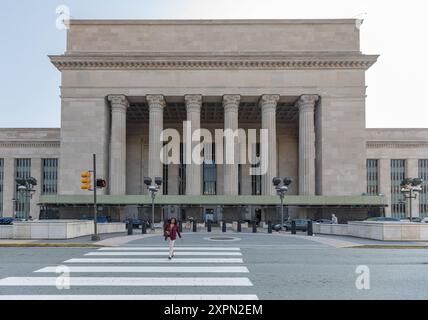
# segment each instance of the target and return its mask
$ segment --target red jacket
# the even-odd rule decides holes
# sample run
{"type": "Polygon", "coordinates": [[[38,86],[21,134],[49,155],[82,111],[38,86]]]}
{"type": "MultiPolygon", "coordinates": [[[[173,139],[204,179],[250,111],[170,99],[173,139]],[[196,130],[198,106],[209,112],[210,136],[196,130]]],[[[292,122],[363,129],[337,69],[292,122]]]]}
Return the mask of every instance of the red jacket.
{"type": "Polygon", "coordinates": [[[166,241],[169,236],[171,240],[176,240],[177,236],[177,233],[180,238],[181,238],[181,236],[178,225],[175,224],[172,228],[171,225],[172,224],[166,224],[164,228],[164,233],[165,239],[166,241]]]}

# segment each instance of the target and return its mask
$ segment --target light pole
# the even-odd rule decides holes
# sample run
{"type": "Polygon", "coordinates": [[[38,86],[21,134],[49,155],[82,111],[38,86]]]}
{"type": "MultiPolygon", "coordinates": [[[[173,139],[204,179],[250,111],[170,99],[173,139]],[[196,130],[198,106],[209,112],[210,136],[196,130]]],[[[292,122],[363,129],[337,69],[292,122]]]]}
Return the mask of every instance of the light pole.
{"type": "Polygon", "coordinates": [[[161,186],[163,182],[163,178],[159,177],[155,177],[155,185],[152,185],[153,180],[149,177],[145,177],[144,179],[144,183],[145,183],[151,195],[152,203],[152,213],[151,230],[155,230],[154,225],[155,209],[155,205],[154,203],[156,196],[157,192],[159,191],[161,186]]]}
{"type": "Polygon", "coordinates": [[[417,198],[417,194],[422,191],[422,186],[423,180],[419,178],[406,178],[400,183],[401,190],[400,190],[403,195],[405,202],[408,198],[409,200],[409,209],[410,221],[411,223],[413,218],[412,215],[412,200],[417,198]]]}
{"type": "Polygon", "coordinates": [[[34,177],[31,177],[27,178],[18,178],[15,180],[18,186],[18,191],[24,198],[24,208],[25,220],[28,220],[30,216],[30,200],[35,192],[34,187],[37,186],[37,181],[34,177]]]}
{"type": "Polygon", "coordinates": [[[277,191],[278,195],[280,196],[281,202],[281,222],[280,227],[281,231],[283,229],[284,219],[284,201],[285,195],[288,191],[289,187],[293,181],[291,178],[287,177],[282,180],[281,178],[276,177],[274,178],[273,178],[272,182],[277,191]],[[282,187],[281,183],[283,183],[282,187]]]}

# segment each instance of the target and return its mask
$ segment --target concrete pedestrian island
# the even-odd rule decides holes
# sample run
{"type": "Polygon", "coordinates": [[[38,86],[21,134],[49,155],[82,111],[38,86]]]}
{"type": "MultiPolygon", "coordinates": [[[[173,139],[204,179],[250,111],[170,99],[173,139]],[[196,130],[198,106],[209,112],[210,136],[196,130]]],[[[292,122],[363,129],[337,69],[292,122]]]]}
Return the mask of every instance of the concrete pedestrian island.
{"type": "Polygon", "coordinates": [[[314,233],[318,234],[335,235],[350,236],[369,239],[385,241],[428,241],[428,223],[394,222],[373,222],[363,221],[361,222],[350,222],[346,225],[338,225],[314,224],[314,233]]]}
{"type": "MultiPolygon", "coordinates": [[[[36,221],[14,222],[14,224],[9,226],[0,226],[0,238],[5,239],[45,240],[56,240],[71,239],[90,235],[94,233],[94,225],[93,221],[65,220],[40,220],[36,221]]],[[[124,223],[98,223],[98,233],[101,234],[126,232],[126,227],[124,223]]]]}

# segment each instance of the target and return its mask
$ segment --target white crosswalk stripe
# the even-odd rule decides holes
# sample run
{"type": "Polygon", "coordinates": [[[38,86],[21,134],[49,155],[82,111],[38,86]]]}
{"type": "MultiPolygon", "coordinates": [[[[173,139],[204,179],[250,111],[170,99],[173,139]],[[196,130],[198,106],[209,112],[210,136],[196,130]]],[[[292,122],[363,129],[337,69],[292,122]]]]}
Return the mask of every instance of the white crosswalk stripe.
{"type": "MultiPolygon", "coordinates": [[[[167,255],[167,251],[162,250],[162,252],[156,252],[152,251],[148,252],[108,252],[104,251],[100,252],[91,252],[84,255],[89,256],[163,256],[167,255]]],[[[195,251],[189,252],[182,252],[174,252],[175,256],[242,256],[242,253],[238,252],[193,252],[195,251]]]]}
{"type": "Polygon", "coordinates": [[[68,294],[67,290],[58,294],[44,294],[41,289],[37,289],[40,294],[16,295],[0,295],[0,300],[258,300],[257,295],[244,291],[240,294],[228,294],[228,288],[251,288],[253,284],[248,277],[237,276],[250,273],[245,265],[239,248],[225,247],[180,247],[175,249],[174,259],[168,260],[168,247],[126,247],[102,248],[92,252],[86,253],[84,258],[74,258],[64,261],[61,269],[56,266],[49,266],[33,271],[38,274],[56,274],[56,276],[34,277],[10,277],[0,280],[0,288],[56,288],[60,274],[67,271],[70,275],[69,284],[71,289],[80,288],[76,295],[68,294]],[[162,294],[162,290],[172,286],[177,287],[195,288],[213,287],[214,294],[192,292],[181,294],[162,294]],[[154,287],[159,294],[141,294],[129,295],[129,292],[122,294],[110,291],[114,288],[126,288],[128,287],[154,287]],[[102,290],[102,294],[85,294],[82,288],[97,288],[95,287],[111,288],[102,290]],[[141,273],[147,273],[146,277],[137,275],[141,273]],[[171,274],[171,276],[156,276],[162,274],[171,274]],[[185,275],[192,274],[191,278],[185,275]],[[224,294],[217,291],[225,291],[224,294]],[[221,274],[225,276],[216,276],[221,274]]]}
{"type": "MultiPolygon", "coordinates": [[[[97,250],[99,251],[167,251],[170,249],[166,247],[111,247],[109,248],[101,248],[97,250]]],[[[176,247],[175,246],[174,251],[181,251],[185,250],[190,251],[240,251],[240,249],[238,248],[231,248],[209,247],[176,247]]]]}
{"type": "MultiPolygon", "coordinates": [[[[70,273],[197,273],[250,273],[246,267],[223,266],[211,267],[200,266],[196,267],[183,267],[171,266],[167,267],[161,266],[152,266],[148,267],[134,266],[116,267],[118,266],[89,266],[77,267],[73,266],[71,267],[67,267],[70,273]]],[[[56,267],[46,267],[34,272],[38,273],[56,273],[58,268],[56,267]]]]}
{"type": "Polygon", "coordinates": [[[211,264],[215,263],[226,264],[238,264],[243,263],[243,258],[174,258],[174,260],[170,261],[164,258],[74,258],[64,261],[64,263],[94,264],[109,263],[113,264],[134,263],[158,263],[162,264],[181,263],[179,264],[186,263],[211,264]]]}

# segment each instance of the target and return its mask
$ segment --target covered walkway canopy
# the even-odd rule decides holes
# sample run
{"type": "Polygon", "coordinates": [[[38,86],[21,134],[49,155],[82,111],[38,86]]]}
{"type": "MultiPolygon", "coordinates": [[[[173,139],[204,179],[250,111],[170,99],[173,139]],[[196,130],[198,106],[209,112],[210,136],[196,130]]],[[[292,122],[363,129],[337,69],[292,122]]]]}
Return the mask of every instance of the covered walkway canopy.
{"type": "MultiPolygon", "coordinates": [[[[277,206],[281,204],[279,196],[199,196],[180,196],[158,195],[155,200],[155,205],[204,206],[277,206]]],[[[387,207],[387,201],[385,197],[381,196],[286,196],[284,202],[285,206],[310,207],[383,207],[387,207]]],[[[39,205],[50,206],[72,206],[93,205],[93,196],[89,195],[55,195],[51,196],[40,196],[39,205]]],[[[121,196],[99,195],[97,201],[99,205],[112,206],[127,206],[138,205],[136,206],[150,205],[152,201],[151,196],[145,195],[131,195],[121,196]]]]}

